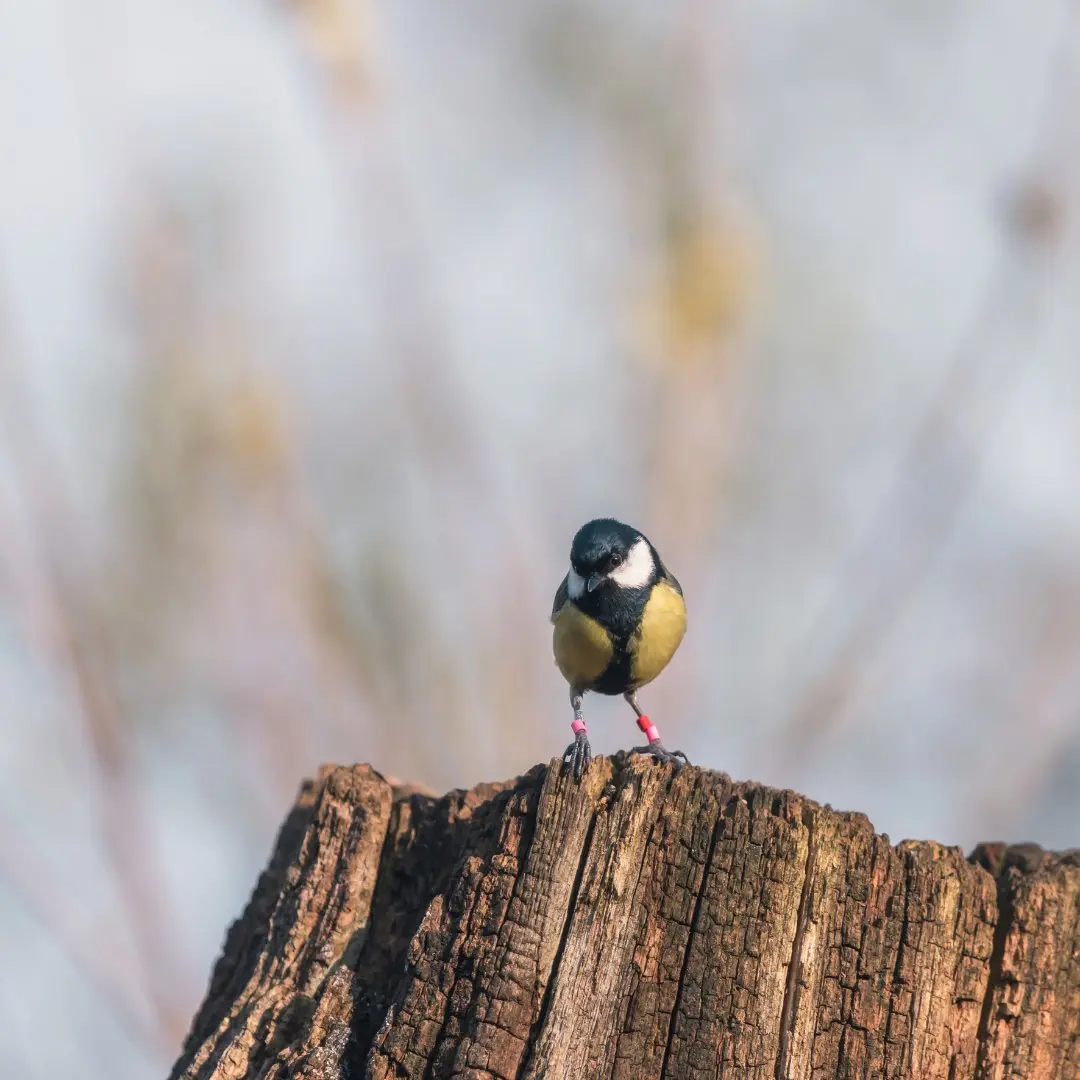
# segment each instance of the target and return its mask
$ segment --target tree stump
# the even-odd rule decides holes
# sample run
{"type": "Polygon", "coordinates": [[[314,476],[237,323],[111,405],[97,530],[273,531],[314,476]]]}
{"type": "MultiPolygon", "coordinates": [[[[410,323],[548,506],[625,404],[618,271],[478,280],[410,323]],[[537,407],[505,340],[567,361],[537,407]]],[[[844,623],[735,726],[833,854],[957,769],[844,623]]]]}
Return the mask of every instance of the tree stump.
{"type": "Polygon", "coordinates": [[[392,1078],[761,1078],[1080,1078],[1080,852],[1051,854],[1033,846],[982,845],[970,856],[932,842],[889,843],[861,814],[836,812],[792,792],[735,782],[724,774],[619,756],[595,761],[580,785],[560,775],[557,761],[517,779],[437,796],[391,784],[368,766],[325,769],[299,796],[244,914],[231,928],[173,1077],[186,1080],[392,1078]]]}

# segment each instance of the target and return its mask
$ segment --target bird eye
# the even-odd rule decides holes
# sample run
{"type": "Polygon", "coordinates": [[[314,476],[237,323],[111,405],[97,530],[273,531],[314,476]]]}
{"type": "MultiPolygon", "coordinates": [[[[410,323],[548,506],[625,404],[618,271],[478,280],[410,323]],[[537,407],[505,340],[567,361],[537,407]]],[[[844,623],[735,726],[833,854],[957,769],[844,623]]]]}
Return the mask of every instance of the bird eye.
{"type": "Polygon", "coordinates": [[[623,555],[619,553],[614,553],[611,557],[610,561],[612,566],[616,566],[620,565],[623,560],[623,555]]]}

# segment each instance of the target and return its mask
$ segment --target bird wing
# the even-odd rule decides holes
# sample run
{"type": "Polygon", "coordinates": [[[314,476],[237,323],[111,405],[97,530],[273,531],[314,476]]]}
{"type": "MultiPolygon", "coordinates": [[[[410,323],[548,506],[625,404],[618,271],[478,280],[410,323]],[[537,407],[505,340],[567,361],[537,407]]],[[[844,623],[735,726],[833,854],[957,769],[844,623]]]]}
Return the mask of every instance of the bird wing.
{"type": "Polygon", "coordinates": [[[563,579],[558,588],[555,595],[550,619],[553,624],[558,614],[566,604],[569,598],[568,592],[567,575],[563,579]]]}
{"type": "Polygon", "coordinates": [[[680,596],[684,595],[680,584],[673,574],[672,574],[658,557],[660,580],[665,581],[673,587],[680,596]]]}

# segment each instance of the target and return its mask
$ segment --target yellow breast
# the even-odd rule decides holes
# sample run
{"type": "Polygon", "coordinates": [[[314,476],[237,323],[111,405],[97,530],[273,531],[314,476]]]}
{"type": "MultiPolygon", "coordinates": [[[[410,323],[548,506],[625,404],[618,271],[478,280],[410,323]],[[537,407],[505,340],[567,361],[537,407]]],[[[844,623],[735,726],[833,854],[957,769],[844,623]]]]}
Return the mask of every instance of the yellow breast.
{"type": "Polygon", "coordinates": [[[556,663],[563,675],[571,686],[583,689],[587,688],[602,675],[611,660],[614,651],[609,634],[596,620],[580,611],[572,602],[567,602],[554,618],[553,646],[556,663]]]}
{"type": "Polygon", "coordinates": [[[631,646],[631,684],[635,689],[655,679],[668,663],[681,642],[686,630],[686,608],[682,595],[665,581],[660,581],[654,587],[647,603],[637,632],[631,646]]]}

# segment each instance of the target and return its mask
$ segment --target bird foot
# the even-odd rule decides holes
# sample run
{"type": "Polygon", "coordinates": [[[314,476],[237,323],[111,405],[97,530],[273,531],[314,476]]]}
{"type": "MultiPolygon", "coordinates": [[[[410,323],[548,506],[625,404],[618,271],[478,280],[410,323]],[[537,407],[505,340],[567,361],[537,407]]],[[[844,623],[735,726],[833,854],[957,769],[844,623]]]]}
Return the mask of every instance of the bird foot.
{"type": "Polygon", "coordinates": [[[681,751],[668,751],[659,740],[651,741],[647,746],[633,748],[629,753],[634,754],[645,754],[655,757],[661,764],[674,763],[676,773],[685,765],[690,764],[686,755],[681,751]]]}
{"type": "Polygon", "coordinates": [[[585,732],[581,731],[576,734],[574,742],[569,745],[563,755],[562,760],[564,773],[572,771],[575,780],[580,781],[582,775],[592,761],[592,754],[589,741],[585,732]]]}

